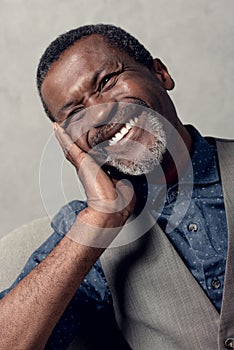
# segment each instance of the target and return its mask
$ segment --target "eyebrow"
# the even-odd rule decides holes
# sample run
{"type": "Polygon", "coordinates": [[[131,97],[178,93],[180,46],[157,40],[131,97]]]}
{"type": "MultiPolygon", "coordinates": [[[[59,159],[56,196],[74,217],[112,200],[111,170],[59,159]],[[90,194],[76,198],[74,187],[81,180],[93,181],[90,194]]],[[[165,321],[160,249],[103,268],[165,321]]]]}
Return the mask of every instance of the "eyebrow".
{"type": "MultiPolygon", "coordinates": [[[[97,80],[101,73],[105,70],[106,66],[106,64],[103,64],[98,70],[94,72],[93,76],[90,80],[91,85],[93,85],[97,80]]],[[[62,112],[63,112],[67,110],[67,109],[73,105],[79,104],[76,100],[72,100],[70,101],[69,101],[64,105],[60,108],[57,114],[58,117],[62,112]]]]}

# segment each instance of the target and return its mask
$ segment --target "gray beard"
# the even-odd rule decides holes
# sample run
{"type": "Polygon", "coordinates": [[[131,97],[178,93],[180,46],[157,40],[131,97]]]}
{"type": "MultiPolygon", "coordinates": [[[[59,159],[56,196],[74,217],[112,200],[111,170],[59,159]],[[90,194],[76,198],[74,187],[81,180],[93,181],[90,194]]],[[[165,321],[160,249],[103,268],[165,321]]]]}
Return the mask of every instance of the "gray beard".
{"type": "Polygon", "coordinates": [[[105,163],[110,165],[114,167],[121,172],[125,174],[134,175],[132,176],[147,174],[151,172],[155,167],[159,165],[162,160],[162,156],[166,150],[166,136],[162,124],[159,120],[155,115],[147,115],[147,122],[149,125],[147,129],[151,134],[155,136],[155,140],[153,145],[149,149],[135,141],[128,141],[126,146],[128,150],[127,155],[122,156],[121,160],[121,154],[117,153],[106,154],[106,151],[98,148],[98,153],[105,157],[105,163]]]}

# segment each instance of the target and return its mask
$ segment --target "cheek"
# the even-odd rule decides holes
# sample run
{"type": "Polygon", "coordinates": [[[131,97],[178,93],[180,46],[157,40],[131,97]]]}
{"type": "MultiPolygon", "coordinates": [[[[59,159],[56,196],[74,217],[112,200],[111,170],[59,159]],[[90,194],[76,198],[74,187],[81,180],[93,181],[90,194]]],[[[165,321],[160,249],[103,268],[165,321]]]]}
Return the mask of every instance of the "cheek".
{"type": "Polygon", "coordinates": [[[151,81],[146,80],[142,78],[141,77],[136,80],[137,79],[130,79],[130,76],[128,80],[127,78],[121,85],[121,87],[119,92],[119,96],[120,96],[142,100],[148,104],[146,105],[152,106],[152,102],[156,99],[154,95],[155,89],[151,83],[151,81]]]}
{"type": "Polygon", "coordinates": [[[121,85],[121,89],[126,93],[133,94],[139,93],[141,91],[141,87],[140,80],[136,81],[137,80],[132,79],[129,77],[123,81],[121,85]]]}

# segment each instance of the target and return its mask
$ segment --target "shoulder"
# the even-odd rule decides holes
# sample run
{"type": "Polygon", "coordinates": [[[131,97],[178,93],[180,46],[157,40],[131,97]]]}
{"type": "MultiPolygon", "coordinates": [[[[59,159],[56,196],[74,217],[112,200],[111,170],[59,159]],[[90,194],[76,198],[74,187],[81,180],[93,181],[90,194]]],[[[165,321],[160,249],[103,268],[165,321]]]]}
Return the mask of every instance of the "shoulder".
{"type": "Polygon", "coordinates": [[[208,143],[212,144],[223,143],[227,144],[229,143],[233,145],[234,143],[234,139],[229,139],[214,137],[213,137],[208,136],[204,138],[206,139],[208,143]]]}

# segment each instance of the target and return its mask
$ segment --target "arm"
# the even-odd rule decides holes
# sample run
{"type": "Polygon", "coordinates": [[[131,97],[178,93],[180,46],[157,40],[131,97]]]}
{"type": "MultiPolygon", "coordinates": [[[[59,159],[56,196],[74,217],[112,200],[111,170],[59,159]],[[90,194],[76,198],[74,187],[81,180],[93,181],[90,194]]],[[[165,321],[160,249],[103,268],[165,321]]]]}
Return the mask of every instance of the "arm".
{"type": "MultiPolygon", "coordinates": [[[[1,349],[14,349],[17,343],[17,349],[43,349],[54,327],[82,281],[89,270],[105,248],[101,248],[81,244],[76,238],[81,231],[84,235],[90,225],[94,235],[100,236],[103,232],[103,228],[121,227],[126,220],[132,209],[132,204],[120,212],[105,213],[105,202],[112,203],[116,196],[115,184],[99,169],[96,184],[96,193],[89,187],[90,175],[90,171],[96,166],[92,159],[88,158],[88,162],[84,168],[84,172],[80,174],[86,190],[87,196],[91,203],[85,210],[79,213],[77,220],[69,232],[61,241],[45,260],[39,265],[0,301],[0,344],[1,349]],[[96,204],[100,210],[95,209],[96,204]],[[101,213],[100,208],[104,209],[101,213]],[[108,192],[108,198],[105,196],[108,192]],[[68,238],[69,234],[72,239],[68,238]]],[[[77,169],[81,170],[80,163],[80,159],[84,160],[84,155],[74,144],[69,154],[70,159],[77,169]]],[[[105,236],[102,241],[106,247],[105,236]]],[[[126,187],[122,186],[126,194],[126,187]]],[[[60,138],[60,144],[64,140],[60,138]]],[[[117,228],[116,233],[121,229],[117,228]]],[[[94,180],[92,175],[92,184],[94,180]]]]}
{"type": "Polygon", "coordinates": [[[14,349],[17,343],[17,349],[44,349],[47,341],[54,327],[85,276],[103,250],[100,249],[82,246],[65,236],[58,245],[43,262],[39,265],[28,275],[11,291],[0,301],[0,326],[0,342],[2,350],[9,349],[14,349]]]}

